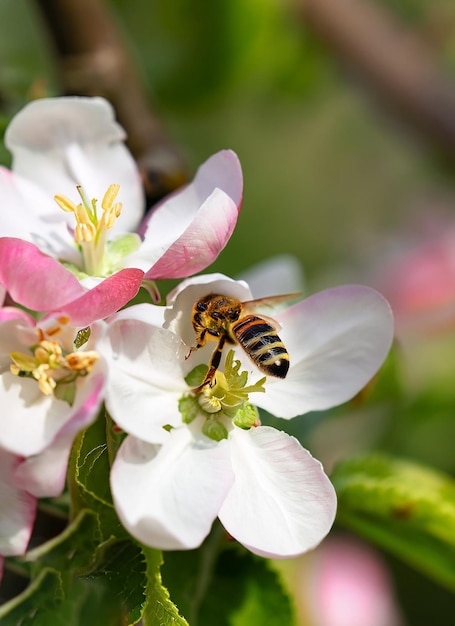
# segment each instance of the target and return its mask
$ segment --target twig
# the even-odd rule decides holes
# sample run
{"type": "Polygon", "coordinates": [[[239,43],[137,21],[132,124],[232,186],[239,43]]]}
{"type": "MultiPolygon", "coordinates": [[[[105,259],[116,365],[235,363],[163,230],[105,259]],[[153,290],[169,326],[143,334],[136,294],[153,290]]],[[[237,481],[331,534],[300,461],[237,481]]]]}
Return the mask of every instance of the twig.
{"type": "Polygon", "coordinates": [[[153,112],[134,68],[112,18],[102,0],[36,0],[51,34],[58,56],[57,62],[63,94],[104,96],[113,104],[119,121],[127,132],[129,146],[143,174],[144,184],[149,202],[154,202],[187,181],[187,175],[182,156],[165,131],[161,123],[153,112]]]}
{"type": "Polygon", "coordinates": [[[311,29],[336,53],[341,61],[353,68],[376,93],[388,107],[393,109],[405,123],[411,123],[413,128],[451,159],[455,159],[455,86],[443,72],[431,52],[413,31],[401,24],[389,11],[370,0],[296,0],[297,10],[311,29]]]}

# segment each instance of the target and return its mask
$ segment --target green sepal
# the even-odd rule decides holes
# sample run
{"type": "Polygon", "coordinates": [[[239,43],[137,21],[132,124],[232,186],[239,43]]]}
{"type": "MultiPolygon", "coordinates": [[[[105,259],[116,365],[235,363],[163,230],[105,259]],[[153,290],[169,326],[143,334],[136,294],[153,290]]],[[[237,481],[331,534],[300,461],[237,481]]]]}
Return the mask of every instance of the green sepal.
{"type": "Polygon", "coordinates": [[[259,413],[257,408],[253,405],[247,402],[242,405],[233,418],[233,424],[243,429],[247,430],[256,425],[260,423],[259,413]]]}
{"type": "Polygon", "coordinates": [[[198,401],[197,397],[189,394],[180,398],[178,402],[178,408],[181,415],[183,423],[190,424],[197,416],[201,414],[201,408],[198,401]]]}
{"type": "Polygon", "coordinates": [[[121,263],[124,258],[136,250],[141,245],[141,238],[135,233],[127,233],[112,240],[110,240],[106,243],[105,256],[108,262],[109,268],[114,268],[121,263]]]}
{"type": "Polygon", "coordinates": [[[216,417],[211,416],[206,419],[203,425],[202,429],[202,433],[209,438],[215,441],[220,441],[228,438],[228,432],[226,428],[223,423],[219,421],[216,417]]]}
{"type": "Polygon", "coordinates": [[[70,406],[73,406],[76,394],[76,386],[75,382],[65,383],[57,383],[53,393],[54,397],[65,402],[70,406]]]}
{"type": "Polygon", "coordinates": [[[189,387],[197,387],[202,384],[203,381],[208,370],[208,366],[204,364],[200,364],[191,370],[184,379],[186,383],[189,387]]]}

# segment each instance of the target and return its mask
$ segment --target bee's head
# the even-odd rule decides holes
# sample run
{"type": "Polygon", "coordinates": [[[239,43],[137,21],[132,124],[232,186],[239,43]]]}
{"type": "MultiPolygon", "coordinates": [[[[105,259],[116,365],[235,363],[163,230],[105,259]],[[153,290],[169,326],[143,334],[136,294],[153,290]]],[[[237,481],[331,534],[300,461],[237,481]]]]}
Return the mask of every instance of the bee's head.
{"type": "Polygon", "coordinates": [[[232,297],[215,294],[210,294],[205,296],[195,303],[194,309],[203,325],[208,328],[222,327],[227,327],[239,318],[242,308],[241,302],[232,297]]]}

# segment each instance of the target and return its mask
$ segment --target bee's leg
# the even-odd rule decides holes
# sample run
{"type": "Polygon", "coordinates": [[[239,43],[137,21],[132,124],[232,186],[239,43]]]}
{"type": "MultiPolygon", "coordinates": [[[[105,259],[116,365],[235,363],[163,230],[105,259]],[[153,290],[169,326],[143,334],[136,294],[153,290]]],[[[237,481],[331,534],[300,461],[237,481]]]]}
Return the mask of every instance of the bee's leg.
{"type": "Polygon", "coordinates": [[[213,353],[208,366],[208,370],[206,375],[201,385],[194,390],[196,392],[200,392],[204,386],[208,384],[212,387],[215,383],[215,375],[220,363],[221,359],[222,353],[226,339],[224,336],[221,336],[217,346],[213,353]]]}
{"type": "Polygon", "coordinates": [[[196,351],[205,345],[207,341],[207,329],[204,329],[200,334],[197,339],[197,341],[196,346],[191,346],[188,353],[185,357],[185,360],[188,359],[193,351],[196,351]]]}

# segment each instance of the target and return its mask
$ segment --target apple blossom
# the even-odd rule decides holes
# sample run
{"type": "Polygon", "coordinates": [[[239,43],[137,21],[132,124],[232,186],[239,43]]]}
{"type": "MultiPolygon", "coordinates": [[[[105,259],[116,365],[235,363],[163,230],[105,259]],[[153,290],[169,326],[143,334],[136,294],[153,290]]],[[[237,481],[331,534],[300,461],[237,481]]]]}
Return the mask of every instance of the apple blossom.
{"type": "Polygon", "coordinates": [[[291,357],[289,373],[283,380],[263,375],[238,346],[230,347],[211,384],[201,386],[214,345],[190,353],[188,348],[196,342],[191,322],[193,303],[208,293],[223,293],[243,301],[252,299],[247,285],[218,274],[187,279],[170,295],[167,308],[139,304],[112,317],[106,336],[100,341],[99,349],[111,363],[106,405],[115,422],[129,434],[118,453],[111,472],[111,487],[117,511],[126,528],[143,543],[164,549],[185,549],[197,547],[207,535],[217,515],[229,533],[250,550],[264,556],[291,557],[313,548],[329,531],[335,515],[337,497],[320,464],[294,438],[261,424],[256,405],[284,418],[340,404],[355,395],[378,370],[390,347],[393,335],[391,312],[385,300],[375,290],[359,286],[338,287],[318,294],[273,315],[281,325],[280,334],[291,357]]]}
{"type": "Polygon", "coordinates": [[[62,316],[57,318],[47,317],[36,323],[34,319],[22,310],[5,307],[0,310],[0,401],[2,408],[0,416],[0,447],[26,459],[18,471],[20,486],[38,495],[55,495],[63,486],[65,465],[71,443],[76,433],[94,420],[102,403],[106,372],[106,365],[98,353],[94,350],[101,323],[93,324],[91,329],[77,329],[71,326],[68,319],[62,316]],[[46,460],[52,459],[58,471],[53,474],[50,482],[46,475],[46,460]]]}
{"type": "Polygon", "coordinates": [[[242,177],[240,165],[235,154],[227,149],[210,157],[199,169],[192,183],[160,202],[150,213],[140,228],[140,222],[143,212],[143,196],[138,169],[124,143],[125,133],[115,121],[112,106],[103,98],[62,97],[37,100],[29,104],[13,118],[5,134],[5,143],[13,155],[12,171],[0,169],[0,195],[4,206],[14,207],[14,211],[4,211],[0,217],[0,235],[22,239],[34,243],[45,253],[56,258],[70,268],[87,287],[125,267],[138,268],[145,272],[145,281],[188,276],[207,267],[225,246],[235,226],[242,199],[242,177]],[[97,198],[101,200],[101,213],[97,205],[97,198]]]}

